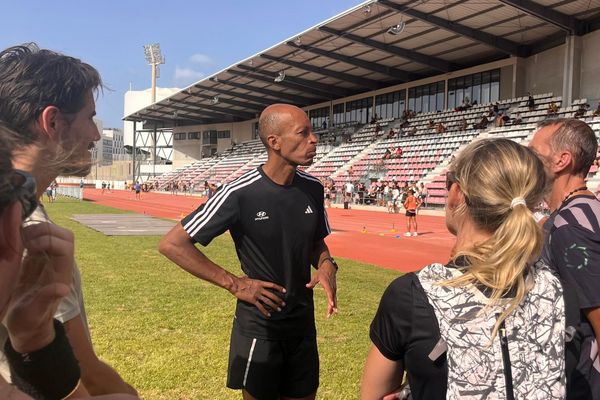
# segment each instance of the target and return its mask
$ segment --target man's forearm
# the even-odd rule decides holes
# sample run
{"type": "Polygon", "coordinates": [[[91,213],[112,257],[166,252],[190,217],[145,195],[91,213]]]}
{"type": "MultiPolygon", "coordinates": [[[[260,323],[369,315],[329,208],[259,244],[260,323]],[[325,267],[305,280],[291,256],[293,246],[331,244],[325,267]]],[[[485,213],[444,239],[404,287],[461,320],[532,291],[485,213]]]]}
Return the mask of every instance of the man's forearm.
{"type": "Polygon", "coordinates": [[[170,233],[161,240],[159,247],[160,253],[164,255],[187,272],[199,278],[226,289],[231,292],[235,289],[237,277],[211,261],[199,250],[194,245],[189,239],[182,235],[187,235],[180,226],[176,226],[170,233]]]}
{"type": "Polygon", "coordinates": [[[314,268],[318,269],[322,262],[326,259],[330,258],[331,256],[328,248],[324,241],[319,241],[315,246],[312,257],[312,264],[314,268]]]}

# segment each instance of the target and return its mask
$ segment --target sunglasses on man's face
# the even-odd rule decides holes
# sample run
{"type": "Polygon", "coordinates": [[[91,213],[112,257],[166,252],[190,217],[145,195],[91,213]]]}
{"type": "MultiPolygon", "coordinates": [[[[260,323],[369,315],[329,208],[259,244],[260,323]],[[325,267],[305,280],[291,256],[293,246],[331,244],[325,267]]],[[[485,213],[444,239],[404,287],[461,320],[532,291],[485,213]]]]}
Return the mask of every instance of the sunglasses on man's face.
{"type": "Polygon", "coordinates": [[[22,219],[25,220],[31,215],[38,206],[38,202],[36,196],[36,183],[34,177],[27,172],[19,170],[15,170],[10,177],[10,183],[13,189],[14,196],[21,202],[22,208],[22,219]]]}
{"type": "Polygon", "coordinates": [[[446,174],[446,190],[449,192],[453,184],[458,182],[456,178],[456,174],[452,171],[447,171],[446,174]]]}

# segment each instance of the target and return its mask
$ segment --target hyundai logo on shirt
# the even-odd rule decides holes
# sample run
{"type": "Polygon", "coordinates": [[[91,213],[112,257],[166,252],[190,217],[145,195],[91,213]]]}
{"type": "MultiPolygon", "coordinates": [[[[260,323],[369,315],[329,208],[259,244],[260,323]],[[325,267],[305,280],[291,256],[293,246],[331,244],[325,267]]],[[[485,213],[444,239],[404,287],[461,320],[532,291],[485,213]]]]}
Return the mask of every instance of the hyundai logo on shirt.
{"type": "Polygon", "coordinates": [[[256,215],[255,221],[265,220],[269,219],[269,217],[265,211],[258,211],[256,215]]]}

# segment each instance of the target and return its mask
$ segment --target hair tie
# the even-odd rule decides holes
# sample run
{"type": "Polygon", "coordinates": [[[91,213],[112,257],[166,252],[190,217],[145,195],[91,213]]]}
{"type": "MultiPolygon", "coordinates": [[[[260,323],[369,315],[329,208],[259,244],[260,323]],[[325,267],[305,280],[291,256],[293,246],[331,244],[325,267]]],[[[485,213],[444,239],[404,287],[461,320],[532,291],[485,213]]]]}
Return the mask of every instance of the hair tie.
{"type": "Polygon", "coordinates": [[[518,205],[522,205],[527,206],[525,199],[521,197],[516,197],[511,201],[510,208],[511,210],[515,208],[514,207],[518,205]]]}

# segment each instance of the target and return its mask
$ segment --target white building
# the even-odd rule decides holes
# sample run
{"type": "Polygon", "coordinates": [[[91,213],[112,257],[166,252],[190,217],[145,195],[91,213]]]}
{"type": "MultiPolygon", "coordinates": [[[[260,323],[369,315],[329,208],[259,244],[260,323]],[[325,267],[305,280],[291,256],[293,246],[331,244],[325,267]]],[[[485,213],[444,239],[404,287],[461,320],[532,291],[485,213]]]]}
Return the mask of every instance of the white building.
{"type": "MultiPolygon", "coordinates": [[[[150,88],[142,91],[136,91],[130,90],[125,93],[124,98],[124,116],[129,115],[152,104],[151,97],[152,90],[150,88]]],[[[133,146],[133,122],[129,121],[124,121],[124,144],[128,146],[133,146]]],[[[180,91],[180,88],[156,88],[156,101],[162,100],[180,91]]],[[[157,145],[164,145],[167,143],[157,143],[157,145]]]]}
{"type": "Polygon", "coordinates": [[[102,132],[102,141],[110,141],[110,147],[112,148],[111,157],[111,161],[123,161],[131,159],[131,158],[127,153],[124,146],[124,135],[122,130],[117,128],[105,128],[102,132]]]}

